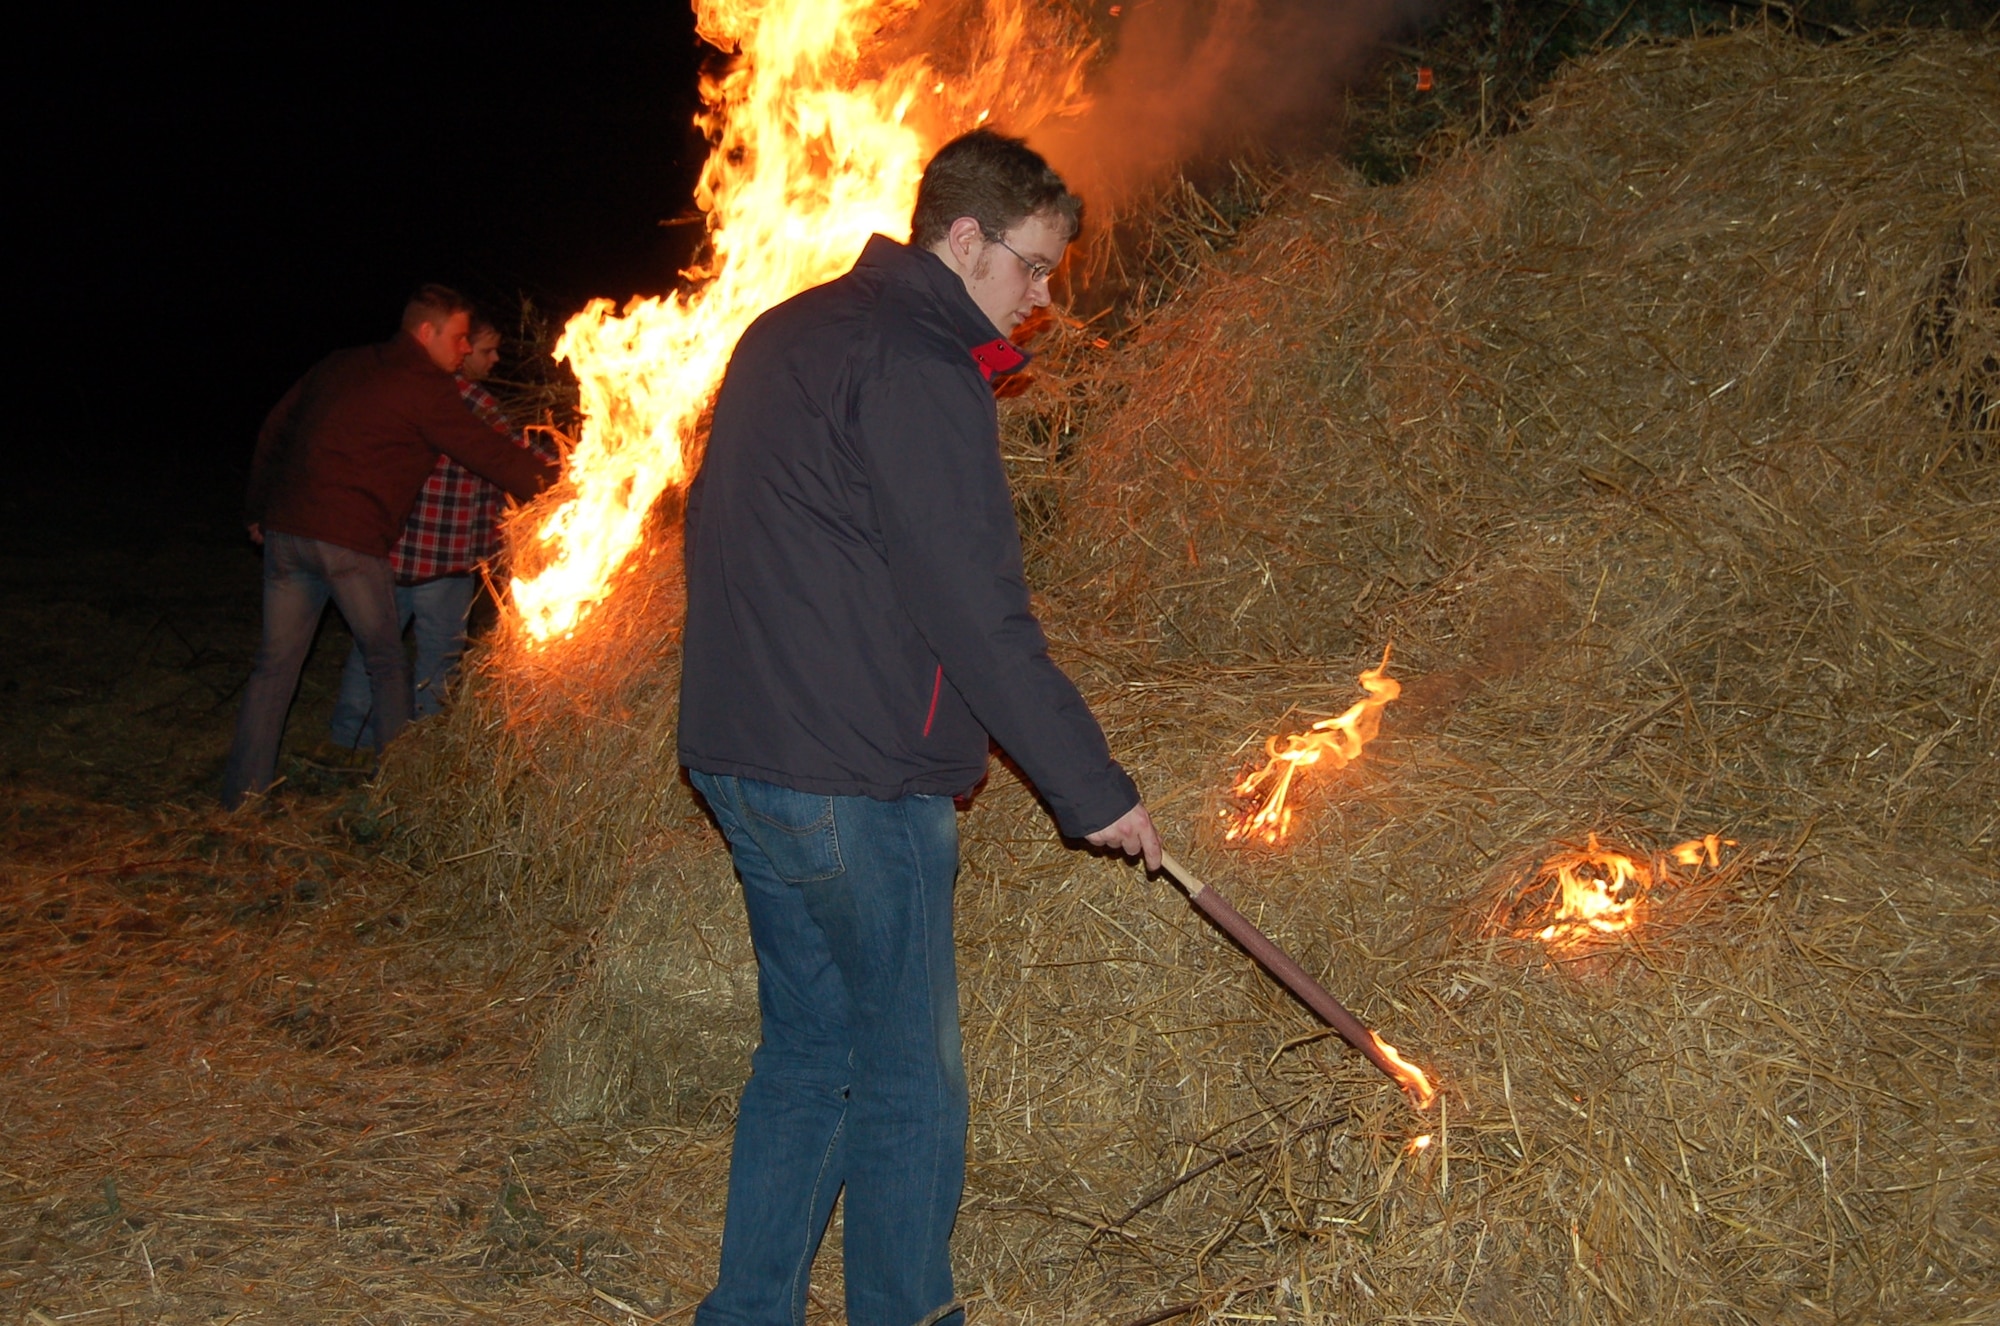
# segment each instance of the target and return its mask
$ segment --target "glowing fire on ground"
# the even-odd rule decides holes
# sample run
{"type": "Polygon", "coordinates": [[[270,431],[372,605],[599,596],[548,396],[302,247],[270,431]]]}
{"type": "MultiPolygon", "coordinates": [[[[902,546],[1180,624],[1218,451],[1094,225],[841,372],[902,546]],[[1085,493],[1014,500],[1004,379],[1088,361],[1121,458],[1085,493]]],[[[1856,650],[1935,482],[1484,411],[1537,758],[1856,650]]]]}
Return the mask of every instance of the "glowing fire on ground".
{"type": "Polygon", "coordinates": [[[536,569],[512,582],[512,602],[529,640],[568,636],[591,607],[611,594],[614,575],[642,540],[648,511],[667,486],[685,484],[693,472],[689,446],[741,332],[764,309],[847,270],[872,232],[904,238],[921,170],[931,152],[949,138],[991,120],[1021,134],[1049,115],[1080,108],[1082,71],[1092,48],[1053,29],[1056,20],[1029,0],[988,0],[972,24],[948,29],[935,4],[926,18],[934,30],[917,33],[918,0],[694,0],[702,39],[737,57],[727,72],[703,80],[704,114],[697,120],[714,144],[695,195],[708,229],[709,256],[688,274],[693,289],[660,298],[633,299],[619,313],[610,300],[594,300],[568,324],[554,351],[578,377],[583,422],[564,474],[571,495],[534,532],[525,560],[536,569]],[[941,71],[926,54],[894,55],[898,47],[955,50],[954,68],[941,71]]]}
{"type": "Polygon", "coordinates": [[[1686,841],[1671,849],[1669,854],[1678,864],[1691,867],[1705,864],[1711,868],[1720,865],[1720,849],[1724,846],[1736,846],[1736,840],[1723,839],[1712,833],[1700,838],[1686,841]]]}
{"type": "Polygon", "coordinates": [[[1320,766],[1336,771],[1358,758],[1364,746],[1379,734],[1382,709],[1401,694],[1401,683],[1386,676],[1391,650],[1386,646],[1381,664],[1360,674],[1358,680],[1368,695],[1339,716],[1322,720],[1306,731],[1282,739],[1274,735],[1266,743],[1267,763],[1233,787],[1232,794],[1241,798],[1260,797],[1255,810],[1238,816],[1224,839],[1259,838],[1272,845],[1284,839],[1291,827],[1293,811],[1287,800],[1300,770],[1320,766]]]}
{"type": "MultiPolygon", "coordinates": [[[[1631,931],[1641,922],[1649,892],[1664,875],[1665,860],[1651,866],[1627,853],[1603,846],[1593,831],[1583,848],[1559,853],[1545,861],[1540,875],[1553,878],[1556,915],[1536,936],[1555,947],[1576,947],[1595,939],[1631,931]]],[[[1735,846],[1734,841],[1710,834],[1675,845],[1666,855],[1675,864],[1692,867],[1719,865],[1722,846],[1735,846]]]]}
{"type": "Polygon", "coordinates": [[[1538,934],[1545,942],[1586,938],[1592,934],[1611,934],[1627,930],[1638,921],[1645,896],[1653,881],[1651,870],[1629,855],[1602,847],[1593,831],[1583,849],[1559,854],[1544,865],[1555,872],[1558,910],[1555,919],[1538,934]]]}

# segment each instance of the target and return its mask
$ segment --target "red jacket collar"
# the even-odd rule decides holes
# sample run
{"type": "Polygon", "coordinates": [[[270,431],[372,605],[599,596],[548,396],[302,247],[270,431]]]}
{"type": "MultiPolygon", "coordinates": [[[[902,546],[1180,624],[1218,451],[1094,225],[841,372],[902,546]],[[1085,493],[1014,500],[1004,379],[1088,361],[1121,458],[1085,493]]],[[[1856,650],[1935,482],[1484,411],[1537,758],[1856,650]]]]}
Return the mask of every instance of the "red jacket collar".
{"type": "Polygon", "coordinates": [[[996,376],[1014,372],[1025,366],[1030,357],[1026,352],[1003,337],[969,348],[969,352],[980,370],[984,379],[989,382],[996,376]]]}

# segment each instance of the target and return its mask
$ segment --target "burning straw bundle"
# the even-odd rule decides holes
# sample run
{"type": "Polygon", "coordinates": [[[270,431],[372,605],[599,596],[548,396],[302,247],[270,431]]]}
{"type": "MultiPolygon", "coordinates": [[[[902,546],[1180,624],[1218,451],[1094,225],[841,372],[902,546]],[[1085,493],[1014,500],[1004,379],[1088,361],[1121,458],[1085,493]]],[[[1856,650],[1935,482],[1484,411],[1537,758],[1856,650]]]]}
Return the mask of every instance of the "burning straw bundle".
{"type": "MultiPolygon", "coordinates": [[[[1074,1321],[1226,1310],[1262,1320],[1975,1321],[2000,1308],[1994,917],[2000,714],[2000,50],[1974,39],[1918,36],[1817,47],[1754,33],[1612,53],[1560,80],[1517,136],[1472,147],[1408,185],[1373,190],[1332,169],[1290,180],[1265,217],[1118,346],[1058,328],[1033,389],[1007,403],[1008,448],[1050,632],[1192,865],[1440,1079],[1439,1105],[1419,1116],[1154,881],[1059,845],[1028,793],[1003,774],[967,816],[959,919],[975,1160],[957,1246],[980,1320],[1074,1321]],[[1358,764],[1295,795],[1300,822],[1282,847],[1224,843],[1224,793],[1267,734],[1346,707],[1354,674],[1393,636],[1404,694],[1358,764]],[[1541,862],[1591,834],[1641,854],[1714,831],[1739,843],[1655,897],[1656,926],[1553,950],[1526,923],[1541,862]]],[[[660,549],[573,645],[536,654],[502,641],[451,720],[396,753],[387,790],[414,842],[467,899],[467,920],[525,937],[602,925],[575,992],[544,1038],[542,1088],[558,1114],[649,1118],[684,1150],[647,1199],[678,1214],[650,1246],[651,1281],[680,1296],[699,1286],[718,1222],[727,1110],[754,1028],[753,975],[724,854],[673,770],[673,543],[660,549]]]]}

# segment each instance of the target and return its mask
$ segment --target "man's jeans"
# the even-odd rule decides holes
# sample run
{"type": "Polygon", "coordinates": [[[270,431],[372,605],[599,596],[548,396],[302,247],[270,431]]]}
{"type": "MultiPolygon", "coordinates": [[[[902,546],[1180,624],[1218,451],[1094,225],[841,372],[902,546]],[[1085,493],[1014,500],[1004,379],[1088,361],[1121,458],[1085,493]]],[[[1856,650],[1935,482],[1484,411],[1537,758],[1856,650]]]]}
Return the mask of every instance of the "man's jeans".
{"type": "Polygon", "coordinates": [[[303,665],[328,598],[332,598],[364,652],[379,707],[380,744],[387,744],[411,719],[410,669],[400,641],[389,561],[322,541],[266,530],[264,552],[262,640],[242,702],[224,779],[223,805],[234,809],[249,793],[265,791],[273,781],[283,729],[303,665]]]}
{"type": "MultiPolygon", "coordinates": [[[[410,586],[396,585],[394,591],[399,633],[412,626],[416,650],[414,718],[427,718],[441,711],[451,677],[465,648],[467,617],[480,585],[477,577],[468,573],[439,577],[410,586]]],[[[364,654],[357,638],[345,662],[338,699],[330,723],[330,738],[335,744],[350,749],[377,744],[370,682],[364,654]]]]}
{"type": "Polygon", "coordinates": [[[762,1036],[741,1101],[732,1154],[719,1284],[696,1311],[696,1326],[797,1326],[804,1321],[810,1267],[836,1198],[845,1187],[844,1246],[847,1320],[853,1326],[912,1326],[930,1320],[957,1322],[948,1247],[963,1184],[968,1107],[959,1031],[951,913],[958,844],[954,805],[949,797],[913,796],[894,801],[814,795],[749,779],[689,771],[728,837],[745,898],[758,969],[762,1036]]]}

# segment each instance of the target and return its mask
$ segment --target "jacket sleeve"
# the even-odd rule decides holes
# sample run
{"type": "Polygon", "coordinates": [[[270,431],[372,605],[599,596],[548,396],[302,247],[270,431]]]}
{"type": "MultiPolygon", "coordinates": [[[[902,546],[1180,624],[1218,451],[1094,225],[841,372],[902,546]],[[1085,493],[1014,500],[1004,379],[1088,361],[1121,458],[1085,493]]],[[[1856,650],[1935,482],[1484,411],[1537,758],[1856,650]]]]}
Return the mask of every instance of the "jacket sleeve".
{"type": "Polygon", "coordinates": [[[262,523],[273,485],[284,462],[283,454],[293,416],[307,380],[303,378],[291,387],[267,416],[259,431],[253,455],[245,502],[244,517],[248,523],[262,523]]]}
{"type": "Polygon", "coordinates": [[[531,499],[556,478],[559,466],[495,431],[468,408],[449,379],[441,376],[424,398],[420,424],[424,441],[520,500],[531,499]]]}
{"type": "Polygon", "coordinates": [[[865,380],[857,389],[855,426],[887,559],[899,599],[976,719],[1031,779],[1067,835],[1081,837],[1109,825],[1140,801],[1135,785],[1111,757],[1103,733],[1071,680],[1050,660],[1045,637],[1031,610],[1012,503],[998,451],[992,396],[974,368],[916,359],[865,380]]]}

